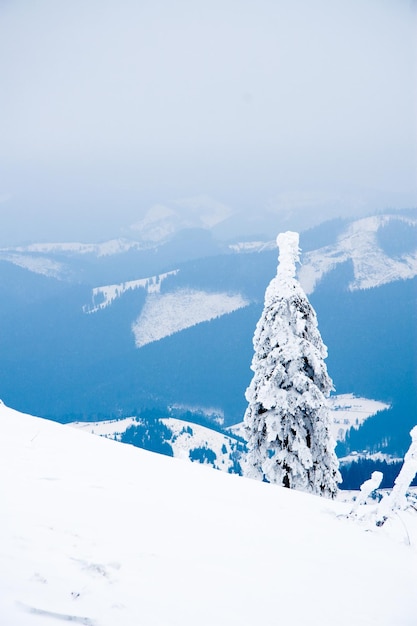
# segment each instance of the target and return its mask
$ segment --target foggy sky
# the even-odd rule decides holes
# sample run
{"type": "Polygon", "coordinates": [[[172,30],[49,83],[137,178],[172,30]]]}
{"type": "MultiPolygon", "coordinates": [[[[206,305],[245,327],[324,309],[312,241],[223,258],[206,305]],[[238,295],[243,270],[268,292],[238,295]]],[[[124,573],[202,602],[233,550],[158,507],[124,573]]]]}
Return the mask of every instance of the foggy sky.
{"type": "Polygon", "coordinates": [[[234,210],[275,212],[298,206],[313,211],[323,201],[335,214],[417,205],[416,3],[409,0],[75,0],[0,0],[0,246],[35,240],[94,241],[121,234],[156,204],[177,207],[203,195],[234,210]]]}

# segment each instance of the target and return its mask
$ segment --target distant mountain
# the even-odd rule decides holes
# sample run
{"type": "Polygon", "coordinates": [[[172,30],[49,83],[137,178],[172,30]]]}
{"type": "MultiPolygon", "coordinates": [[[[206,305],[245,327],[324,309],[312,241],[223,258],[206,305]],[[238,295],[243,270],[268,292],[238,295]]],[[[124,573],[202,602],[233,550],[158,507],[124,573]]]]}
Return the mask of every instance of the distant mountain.
{"type": "Polygon", "coordinates": [[[143,242],[154,245],[159,244],[168,240],[181,231],[187,229],[212,229],[226,220],[232,215],[233,211],[225,205],[206,196],[197,196],[178,201],[172,206],[156,205],[151,208],[142,219],[130,226],[130,230],[143,242]]]}
{"type": "Polygon", "coordinates": [[[353,279],[348,288],[354,290],[371,288],[396,281],[412,278],[417,275],[417,220],[401,216],[383,215],[361,219],[349,224],[333,244],[322,247],[305,254],[299,277],[307,294],[312,293],[324,276],[343,263],[350,262],[353,267],[353,279]]]}
{"type": "Polygon", "coordinates": [[[81,430],[155,452],[178,458],[209,465],[216,469],[232,473],[241,474],[241,464],[242,456],[246,448],[244,440],[240,436],[228,431],[212,422],[207,418],[202,420],[205,425],[195,423],[192,419],[199,419],[197,414],[188,413],[188,420],[172,417],[158,417],[145,414],[138,417],[96,422],[75,422],[70,425],[81,430]]]}
{"type": "MultiPolygon", "coordinates": [[[[243,422],[228,428],[224,428],[222,416],[214,414],[204,414],[195,409],[186,411],[173,407],[168,410],[169,417],[162,417],[157,411],[145,412],[139,416],[92,422],[75,422],[70,425],[80,430],[169,456],[209,465],[215,469],[241,475],[246,449],[246,442],[243,422]]],[[[402,459],[381,453],[372,454],[366,451],[352,454],[341,459],[342,489],[358,489],[375,468],[383,472],[382,488],[392,487],[402,465],[402,459]]],[[[332,435],[339,443],[343,443],[352,431],[358,430],[367,419],[389,409],[389,405],[347,394],[339,396],[332,396],[330,400],[332,435]]],[[[417,476],[413,484],[417,485],[417,476]]]]}
{"type": "MultiPolygon", "coordinates": [[[[214,237],[216,227],[183,230],[148,248],[144,242],[115,241],[100,245],[44,244],[0,251],[0,398],[22,410],[45,415],[60,421],[111,419],[157,410],[164,416],[171,406],[191,406],[203,411],[213,409],[224,418],[225,427],[241,421],[246,405],[244,393],[251,378],[252,336],[262,309],[265,288],[276,272],[277,250],[272,238],[224,241],[214,237]]],[[[302,260],[300,278],[318,315],[319,327],[329,350],[328,367],[338,394],[351,394],[385,403],[391,408],[372,417],[338,444],[338,455],[345,458],[352,452],[383,453],[399,458],[408,446],[408,434],[417,413],[417,304],[417,217],[414,211],[379,215],[358,220],[333,220],[301,233],[302,260]]]]}

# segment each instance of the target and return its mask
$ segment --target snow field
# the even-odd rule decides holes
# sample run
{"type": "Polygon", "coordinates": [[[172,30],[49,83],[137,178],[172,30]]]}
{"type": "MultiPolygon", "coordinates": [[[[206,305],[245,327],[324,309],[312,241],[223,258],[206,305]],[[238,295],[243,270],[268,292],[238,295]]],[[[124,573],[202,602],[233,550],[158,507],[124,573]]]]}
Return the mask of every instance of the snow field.
{"type": "Polygon", "coordinates": [[[148,295],[145,305],[140,315],[132,327],[135,338],[135,343],[138,348],[200,323],[211,320],[249,305],[249,301],[239,294],[213,293],[188,289],[182,289],[171,293],[161,294],[152,293],[148,295]]]}
{"type": "MultiPolygon", "coordinates": [[[[395,259],[385,254],[377,244],[377,232],[380,227],[389,220],[392,216],[374,216],[352,222],[347,229],[339,238],[336,244],[315,250],[306,254],[303,259],[303,264],[299,271],[299,280],[304,290],[308,295],[312,293],[323,276],[339,264],[351,259],[353,263],[354,275],[354,280],[350,286],[351,290],[371,288],[397,280],[410,279],[417,275],[417,251],[413,254],[407,255],[399,259],[395,259]]],[[[416,221],[396,217],[412,224],[416,221]]]]}
{"type": "Polygon", "coordinates": [[[241,625],[290,623],[294,625],[383,626],[414,626],[417,607],[415,584],[417,573],[417,517],[413,511],[401,513],[401,523],[388,521],[382,528],[366,532],[363,526],[345,518],[349,505],[214,471],[207,467],[161,456],[20,413],[0,405],[1,440],[0,445],[2,515],[0,519],[0,622],[8,626],[60,625],[64,621],[97,626],[168,625],[241,625]],[[406,545],[403,523],[406,527],[412,545],[406,545]]]}

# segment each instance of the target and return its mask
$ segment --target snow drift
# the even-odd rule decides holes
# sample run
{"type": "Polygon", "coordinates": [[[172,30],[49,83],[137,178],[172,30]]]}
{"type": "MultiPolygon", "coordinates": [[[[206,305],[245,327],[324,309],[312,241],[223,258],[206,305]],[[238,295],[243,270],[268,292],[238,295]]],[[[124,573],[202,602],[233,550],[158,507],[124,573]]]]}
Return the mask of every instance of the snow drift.
{"type": "Polygon", "coordinates": [[[370,532],[346,517],[349,505],[214,471],[206,467],[153,454],[41,419],[24,415],[0,405],[1,515],[0,521],[0,623],[9,626],[40,626],[68,621],[89,626],[176,625],[241,625],[290,623],[294,625],[383,626],[414,626],[417,610],[415,583],[417,575],[417,517],[412,510],[370,532]],[[405,527],[412,545],[405,545],[405,527]]]}

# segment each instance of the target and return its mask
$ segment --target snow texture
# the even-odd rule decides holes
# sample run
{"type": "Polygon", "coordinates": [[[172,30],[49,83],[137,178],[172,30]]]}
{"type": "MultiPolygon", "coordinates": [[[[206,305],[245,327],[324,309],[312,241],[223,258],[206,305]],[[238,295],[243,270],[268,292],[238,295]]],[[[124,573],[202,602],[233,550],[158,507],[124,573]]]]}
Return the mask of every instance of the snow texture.
{"type": "Polygon", "coordinates": [[[279,623],[315,626],[414,626],[417,607],[415,584],[417,577],[417,514],[411,509],[368,531],[360,523],[346,517],[351,504],[328,500],[211,470],[207,467],[157,455],[38,418],[21,414],[0,404],[0,623],[5,626],[53,626],[68,622],[90,626],[196,626],[254,625],[275,626],[279,623]],[[411,545],[405,545],[406,527],[411,545]]]}
{"type": "Polygon", "coordinates": [[[399,474],[395,480],[393,488],[389,495],[386,495],[381,502],[378,511],[378,523],[381,524],[386,521],[389,515],[398,510],[405,509],[407,505],[406,493],[410,485],[417,473],[417,424],[410,432],[412,442],[404,458],[404,462],[399,474]]]}
{"type": "Polygon", "coordinates": [[[17,266],[28,270],[31,272],[53,278],[62,279],[68,272],[65,266],[61,263],[55,260],[39,256],[28,255],[12,252],[0,252],[0,259],[11,263],[17,266]]]}
{"type": "Polygon", "coordinates": [[[135,343],[138,348],[171,335],[200,323],[214,319],[249,305],[249,301],[239,294],[216,293],[187,289],[184,289],[164,294],[153,293],[148,296],[144,307],[140,315],[132,327],[135,338],[135,343]]]}
{"type": "Polygon", "coordinates": [[[240,242],[233,244],[229,244],[229,249],[237,253],[246,253],[261,252],[274,249],[276,246],[276,242],[253,241],[248,242],[240,242]]]}
{"type": "Polygon", "coordinates": [[[330,412],[330,417],[331,431],[333,438],[337,441],[344,441],[350,429],[358,429],[362,426],[366,419],[382,411],[389,409],[391,405],[378,401],[354,396],[354,394],[340,394],[329,397],[328,401],[330,412]]]}
{"type": "Polygon", "coordinates": [[[417,224],[417,221],[403,217],[397,216],[384,215],[365,218],[352,222],[347,229],[338,239],[336,244],[315,250],[305,255],[299,274],[299,280],[306,293],[311,294],[324,275],[341,263],[351,260],[353,264],[354,279],[350,286],[350,290],[366,289],[389,283],[396,280],[410,279],[417,275],[417,245],[414,253],[404,255],[400,258],[393,258],[384,253],[378,244],[377,233],[380,227],[392,220],[400,220],[413,225],[417,224]]]}
{"type": "Polygon", "coordinates": [[[375,471],[371,474],[371,478],[364,482],[360,487],[360,493],[356,499],[351,514],[355,514],[360,506],[365,504],[368,498],[380,485],[383,478],[383,473],[379,471],[375,471]]]}
{"type": "Polygon", "coordinates": [[[132,249],[143,249],[143,246],[137,242],[125,239],[114,239],[101,243],[84,243],[76,242],[54,243],[38,243],[17,247],[13,249],[19,252],[30,252],[42,254],[51,254],[61,253],[69,255],[84,255],[91,254],[98,257],[110,256],[127,252],[132,249]]]}
{"type": "MultiPolygon", "coordinates": [[[[329,408],[330,430],[333,438],[337,441],[344,441],[348,432],[351,428],[357,429],[364,423],[366,419],[376,414],[381,411],[388,409],[390,405],[374,400],[355,396],[354,394],[341,394],[337,395],[332,395],[327,400],[329,408]]],[[[245,438],[246,434],[243,421],[229,428],[232,432],[241,437],[245,438]]],[[[390,457],[379,452],[371,456],[377,460],[384,460],[389,461],[390,457]]],[[[355,456],[345,458],[350,461],[356,459],[361,455],[355,452],[355,456]]]]}
{"type": "MultiPolygon", "coordinates": [[[[228,436],[216,430],[175,418],[160,418],[160,422],[166,426],[171,433],[171,437],[164,440],[171,446],[174,458],[190,460],[190,453],[197,448],[214,452],[212,467],[227,472],[232,471],[234,458],[237,459],[236,440],[233,436],[228,436]]],[[[131,417],[118,420],[107,420],[99,422],[73,422],[68,425],[86,432],[120,441],[123,433],[130,427],[138,424],[138,418],[131,417]]]]}
{"type": "Polygon", "coordinates": [[[106,420],[95,422],[72,422],[67,425],[88,433],[113,439],[119,441],[122,435],[129,427],[133,426],[138,422],[134,416],[126,418],[110,420],[106,420]]]}
{"type": "Polygon", "coordinates": [[[337,459],[334,451],[335,443],[331,435],[327,399],[333,386],[324,362],[327,352],[318,330],[316,315],[295,276],[299,253],[297,233],[289,232],[278,235],[277,242],[280,250],[277,274],[266,289],[264,309],[254,334],[254,355],[251,368],[255,374],[246,393],[248,404],[244,419],[248,444],[247,461],[245,471],[249,477],[261,479],[266,478],[269,482],[334,498],[340,478],[337,459]]]}
{"type": "Polygon", "coordinates": [[[112,304],[118,298],[128,291],[140,288],[146,289],[147,293],[159,293],[162,282],[168,277],[177,274],[179,270],[174,270],[169,272],[150,277],[94,288],[92,292],[92,303],[83,307],[84,313],[93,313],[105,308],[112,304]]]}

